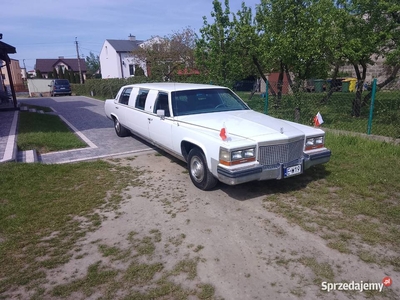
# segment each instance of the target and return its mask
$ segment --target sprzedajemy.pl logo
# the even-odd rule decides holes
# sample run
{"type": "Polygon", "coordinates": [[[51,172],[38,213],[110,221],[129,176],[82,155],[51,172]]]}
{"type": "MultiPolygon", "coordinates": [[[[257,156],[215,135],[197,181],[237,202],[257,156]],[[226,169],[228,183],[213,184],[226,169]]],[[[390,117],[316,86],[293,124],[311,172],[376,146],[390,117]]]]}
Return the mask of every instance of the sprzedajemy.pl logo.
{"type": "Polygon", "coordinates": [[[357,291],[361,292],[366,291],[377,291],[382,292],[384,286],[388,287],[392,285],[392,279],[389,277],[384,277],[382,281],[382,283],[378,283],[364,282],[363,281],[357,282],[354,281],[346,283],[345,282],[339,283],[322,282],[321,286],[321,290],[329,292],[332,291],[357,291]]]}

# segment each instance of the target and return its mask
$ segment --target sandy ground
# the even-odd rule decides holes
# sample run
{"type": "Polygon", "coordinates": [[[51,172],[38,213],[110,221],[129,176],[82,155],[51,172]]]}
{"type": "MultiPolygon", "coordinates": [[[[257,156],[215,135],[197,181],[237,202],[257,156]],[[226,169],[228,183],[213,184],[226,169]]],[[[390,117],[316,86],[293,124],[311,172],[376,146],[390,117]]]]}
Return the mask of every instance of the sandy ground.
{"type": "MultiPolygon", "coordinates": [[[[357,256],[341,253],[326,246],[327,242],[316,235],[287,222],[284,218],[268,211],[263,202],[269,193],[261,182],[232,187],[220,184],[213,191],[205,192],[195,188],[191,182],[185,166],[170,157],[150,153],[131,159],[121,158],[117,163],[148,170],[143,177],[143,184],[137,187],[131,187],[124,191],[124,200],[118,212],[110,212],[97,231],[89,233],[81,243],[82,253],[91,253],[83,259],[73,259],[66,265],[51,272],[52,284],[66,282],[72,278],[78,278],[85,275],[88,266],[104,258],[99,252],[95,241],[99,241],[103,244],[124,248],[128,246],[127,236],[133,231],[140,236],[148,236],[150,231],[158,230],[161,234],[161,240],[158,244],[151,261],[163,261],[166,270],[184,258],[199,258],[196,281],[191,282],[182,277],[177,277],[180,283],[189,287],[194,284],[203,283],[212,284],[215,288],[215,297],[226,299],[361,299],[367,298],[367,293],[337,291],[328,293],[320,290],[325,267],[333,271],[335,282],[374,282],[381,283],[384,277],[390,275],[394,283],[385,294],[373,294],[375,298],[400,299],[399,284],[400,276],[389,267],[385,268],[377,265],[364,263],[357,256]]],[[[108,260],[108,264],[117,269],[127,268],[122,262],[108,260]]]]}

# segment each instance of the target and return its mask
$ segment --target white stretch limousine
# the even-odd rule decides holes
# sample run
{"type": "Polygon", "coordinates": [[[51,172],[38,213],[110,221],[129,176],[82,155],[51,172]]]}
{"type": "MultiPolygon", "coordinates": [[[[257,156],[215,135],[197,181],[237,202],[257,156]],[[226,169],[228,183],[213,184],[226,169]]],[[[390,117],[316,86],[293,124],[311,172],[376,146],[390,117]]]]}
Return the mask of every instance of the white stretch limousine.
{"type": "Polygon", "coordinates": [[[332,152],[324,146],[325,133],[320,129],[274,118],[251,110],[238,96],[229,89],[221,86],[179,83],[146,83],[123,86],[114,99],[105,100],[105,115],[114,122],[116,134],[121,137],[127,135],[131,132],[184,161],[187,162],[190,177],[194,185],[203,190],[210,190],[220,181],[229,185],[233,185],[251,181],[285,178],[303,173],[304,170],[314,165],[328,162],[332,152]]]}

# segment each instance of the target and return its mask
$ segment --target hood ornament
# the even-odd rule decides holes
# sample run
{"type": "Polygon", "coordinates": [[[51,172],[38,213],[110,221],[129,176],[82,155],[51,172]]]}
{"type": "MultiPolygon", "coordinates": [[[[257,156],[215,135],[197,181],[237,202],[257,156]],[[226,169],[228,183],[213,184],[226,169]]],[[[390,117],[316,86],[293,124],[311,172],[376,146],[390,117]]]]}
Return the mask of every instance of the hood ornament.
{"type": "Polygon", "coordinates": [[[283,134],[284,132],[284,128],[282,126],[280,129],[280,133],[283,134]]]}

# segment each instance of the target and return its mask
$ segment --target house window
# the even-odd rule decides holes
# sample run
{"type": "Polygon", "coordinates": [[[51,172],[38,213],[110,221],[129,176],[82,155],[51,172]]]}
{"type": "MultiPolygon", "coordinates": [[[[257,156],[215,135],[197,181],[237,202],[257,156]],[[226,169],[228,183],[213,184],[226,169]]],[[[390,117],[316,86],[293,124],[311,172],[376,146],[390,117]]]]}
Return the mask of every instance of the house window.
{"type": "Polygon", "coordinates": [[[130,64],[129,67],[129,74],[130,76],[134,76],[134,74],[135,68],[133,64],[130,64]]]}

